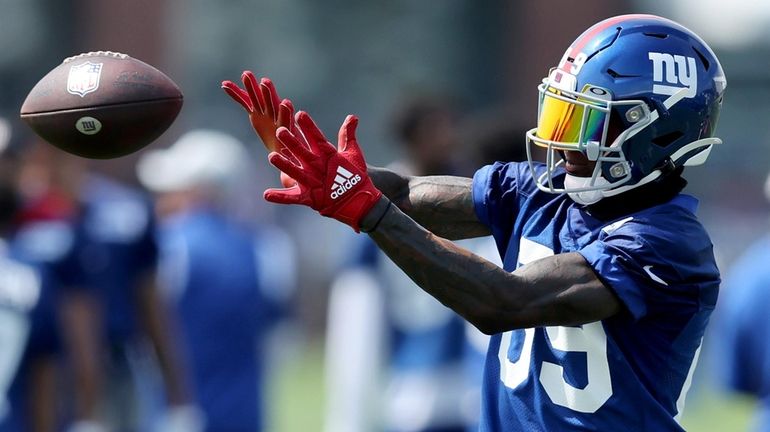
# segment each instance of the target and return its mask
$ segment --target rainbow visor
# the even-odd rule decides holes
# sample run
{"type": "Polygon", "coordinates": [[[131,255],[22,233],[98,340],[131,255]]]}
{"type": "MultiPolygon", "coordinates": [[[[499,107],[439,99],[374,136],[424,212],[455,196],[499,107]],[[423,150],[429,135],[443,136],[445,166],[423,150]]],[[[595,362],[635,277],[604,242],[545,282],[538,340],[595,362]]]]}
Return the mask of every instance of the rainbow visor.
{"type": "Polygon", "coordinates": [[[558,89],[551,85],[545,80],[539,87],[540,97],[538,122],[536,132],[533,141],[538,146],[564,150],[576,150],[583,151],[589,142],[604,148],[608,128],[610,111],[609,104],[612,98],[608,90],[590,85],[586,85],[580,93],[558,89]]]}

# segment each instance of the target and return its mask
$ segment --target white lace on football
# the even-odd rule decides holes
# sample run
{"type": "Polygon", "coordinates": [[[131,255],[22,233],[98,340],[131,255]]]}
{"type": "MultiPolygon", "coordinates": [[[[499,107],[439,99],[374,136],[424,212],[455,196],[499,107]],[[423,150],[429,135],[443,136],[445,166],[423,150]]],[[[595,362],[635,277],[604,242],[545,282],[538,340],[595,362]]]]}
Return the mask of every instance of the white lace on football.
{"type": "Polygon", "coordinates": [[[129,57],[128,55],[116,52],[108,51],[92,51],[94,52],[89,52],[70,57],[64,59],[63,63],[67,63],[71,61],[86,57],[105,56],[112,57],[120,59],[125,59],[129,57]]]}

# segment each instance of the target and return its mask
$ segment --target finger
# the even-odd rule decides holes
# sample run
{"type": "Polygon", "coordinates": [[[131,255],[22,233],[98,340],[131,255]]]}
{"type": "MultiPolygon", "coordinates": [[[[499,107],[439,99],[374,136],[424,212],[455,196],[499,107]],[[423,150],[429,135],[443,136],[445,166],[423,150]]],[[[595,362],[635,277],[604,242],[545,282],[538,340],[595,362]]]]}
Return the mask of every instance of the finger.
{"type": "Polygon", "coordinates": [[[250,102],[248,94],[234,83],[228,80],[229,81],[223,81],[221,85],[222,89],[234,100],[240,104],[246,111],[251,112],[253,111],[253,107],[250,102]]]}
{"type": "Polygon", "coordinates": [[[277,92],[273,83],[269,78],[262,78],[260,82],[260,90],[262,94],[263,99],[266,103],[266,111],[271,117],[275,122],[277,119],[277,112],[280,102],[277,92]]]}
{"type": "Polygon", "coordinates": [[[279,204],[303,204],[306,200],[306,199],[301,189],[298,185],[290,188],[282,189],[272,188],[265,190],[263,195],[265,200],[279,204]]]}
{"type": "Polygon", "coordinates": [[[293,105],[289,99],[283,99],[279,106],[277,121],[277,126],[280,127],[282,126],[287,128],[293,132],[297,129],[294,124],[294,109],[293,105]]]}
{"type": "Polygon", "coordinates": [[[306,139],[312,151],[317,154],[327,154],[336,152],[336,149],[328,143],[328,141],[312,119],[305,111],[299,111],[295,117],[300,130],[306,139]]]}
{"type": "Polygon", "coordinates": [[[253,111],[261,114],[265,114],[265,102],[260,91],[258,89],[258,83],[256,78],[251,71],[244,71],[242,75],[242,79],[245,88],[250,98],[255,109],[253,111]]]}
{"type": "Polygon", "coordinates": [[[300,161],[312,161],[318,157],[310,151],[310,149],[285,127],[281,127],[277,130],[276,135],[277,139],[300,161]]]}
{"type": "Polygon", "coordinates": [[[358,118],[354,115],[348,115],[344,121],[339,131],[338,138],[338,151],[343,152],[348,151],[352,151],[360,153],[356,137],[356,129],[358,125],[358,118]]]}
{"type": "Polygon", "coordinates": [[[276,152],[271,152],[268,157],[270,163],[281,171],[294,179],[299,183],[309,187],[317,187],[321,186],[321,181],[311,175],[301,167],[296,165],[282,155],[276,152]]]}
{"type": "Polygon", "coordinates": [[[305,137],[299,128],[295,120],[294,107],[292,103],[289,99],[283,99],[279,108],[279,117],[277,125],[279,127],[283,126],[289,129],[298,141],[300,141],[306,148],[310,148],[305,137]]]}

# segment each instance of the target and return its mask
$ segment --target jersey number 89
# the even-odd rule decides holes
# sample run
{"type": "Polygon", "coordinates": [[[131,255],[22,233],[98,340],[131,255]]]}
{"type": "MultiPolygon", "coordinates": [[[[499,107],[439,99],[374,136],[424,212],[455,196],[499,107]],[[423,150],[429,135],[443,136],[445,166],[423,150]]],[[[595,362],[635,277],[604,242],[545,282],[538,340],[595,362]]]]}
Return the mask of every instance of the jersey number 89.
{"type": "MultiPolygon", "coordinates": [[[[547,327],[543,329],[553,349],[566,352],[583,352],[586,356],[586,367],[587,385],[583,388],[574,387],[564,379],[564,367],[559,364],[543,361],[540,369],[539,382],[553,403],[583,413],[594,413],[612,396],[612,387],[607,354],[607,342],[605,333],[601,322],[595,322],[576,327],[547,327]]],[[[502,382],[509,388],[514,389],[523,383],[529,375],[531,364],[531,357],[536,328],[524,329],[524,341],[517,361],[511,361],[508,356],[512,332],[508,332],[502,335],[499,357],[502,382]]],[[[551,249],[522,237],[520,245],[519,256],[520,266],[554,254],[551,249]]]]}

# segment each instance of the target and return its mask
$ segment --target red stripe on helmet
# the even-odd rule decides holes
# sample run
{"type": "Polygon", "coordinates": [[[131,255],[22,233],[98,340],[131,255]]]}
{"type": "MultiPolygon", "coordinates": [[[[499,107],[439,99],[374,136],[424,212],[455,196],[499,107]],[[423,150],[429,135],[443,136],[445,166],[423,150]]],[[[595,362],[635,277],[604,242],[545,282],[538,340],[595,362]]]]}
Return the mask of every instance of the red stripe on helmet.
{"type": "Polygon", "coordinates": [[[576,55],[582,51],[585,46],[599,34],[609,28],[617,25],[625,21],[635,19],[661,19],[660,17],[648,14],[628,14],[609,18],[596,24],[584,32],[573,44],[569,49],[558,68],[568,72],[571,70],[566,66],[573,63],[566,58],[574,59],[576,55]]]}

